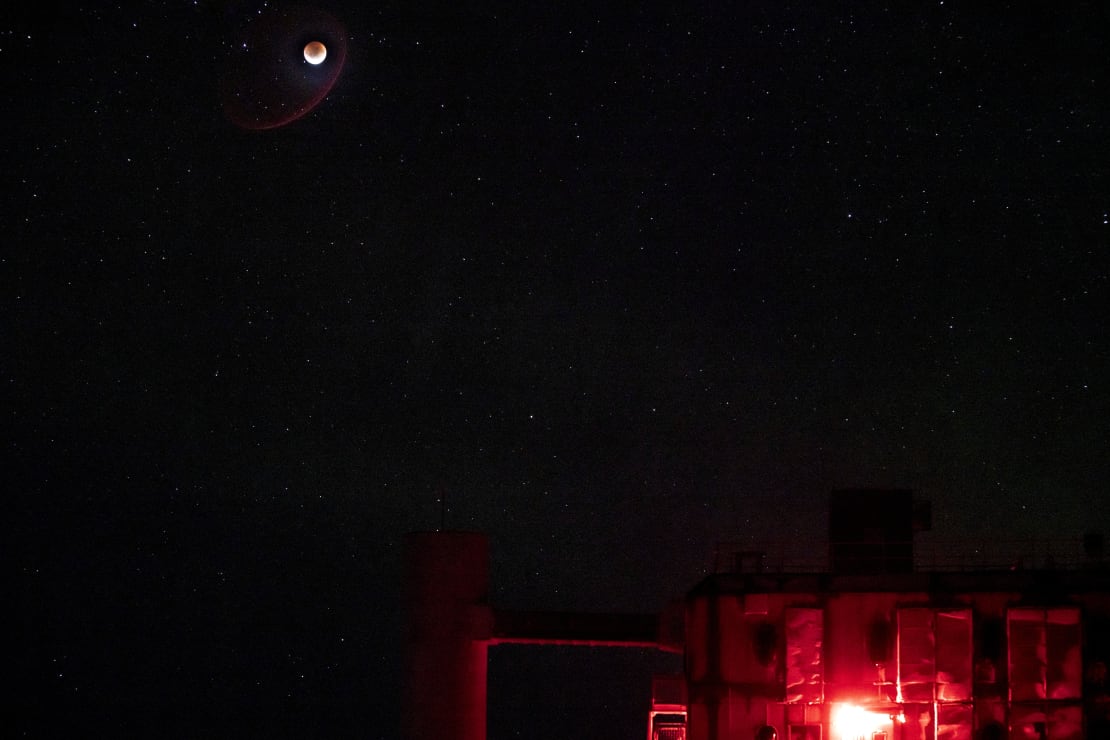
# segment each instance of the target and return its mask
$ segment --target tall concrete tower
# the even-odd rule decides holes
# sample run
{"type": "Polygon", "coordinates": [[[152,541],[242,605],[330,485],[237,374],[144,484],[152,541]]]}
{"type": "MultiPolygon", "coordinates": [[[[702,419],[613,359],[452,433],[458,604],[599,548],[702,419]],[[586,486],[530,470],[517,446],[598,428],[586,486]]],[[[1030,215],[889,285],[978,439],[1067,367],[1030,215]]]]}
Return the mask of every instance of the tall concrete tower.
{"type": "Polygon", "coordinates": [[[489,544],[485,535],[467,532],[421,532],[408,535],[405,544],[405,600],[406,618],[402,710],[402,737],[406,740],[486,740],[486,716],[487,654],[492,618],[488,603],[489,581],[489,544]]]}

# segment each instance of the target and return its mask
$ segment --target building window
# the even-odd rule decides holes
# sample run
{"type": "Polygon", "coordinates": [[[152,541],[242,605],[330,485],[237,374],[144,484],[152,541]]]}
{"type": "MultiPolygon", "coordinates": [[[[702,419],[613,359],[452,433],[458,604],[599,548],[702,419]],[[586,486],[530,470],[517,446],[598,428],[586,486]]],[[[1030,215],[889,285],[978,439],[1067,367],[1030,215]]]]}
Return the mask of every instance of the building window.
{"type": "Polygon", "coordinates": [[[938,610],[923,608],[907,608],[898,610],[898,674],[900,697],[907,702],[966,702],[971,700],[972,678],[972,613],[970,609],[938,610]]]}
{"type": "Polygon", "coordinates": [[[1007,614],[1010,700],[1014,702],[1031,702],[1045,699],[1062,700],[1080,699],[1082,689],[1082,661],[1081,654],[1082,634],[1079,609],[1075,607],[1058,607],[1054,608],[1011,608],[1007,614]]]}

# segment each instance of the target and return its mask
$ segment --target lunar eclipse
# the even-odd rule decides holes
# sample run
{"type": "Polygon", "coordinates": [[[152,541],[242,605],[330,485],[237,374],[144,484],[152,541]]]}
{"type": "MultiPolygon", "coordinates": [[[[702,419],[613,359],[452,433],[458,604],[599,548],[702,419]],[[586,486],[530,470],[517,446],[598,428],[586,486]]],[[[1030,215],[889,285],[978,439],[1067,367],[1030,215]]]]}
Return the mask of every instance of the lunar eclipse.
{"type": "Polygon", "coordinates": [[[309,64],[318,65],[325,61],[327,53],[326,47],[320,41],[311,41],[304,48],[304,58],[309,64]]]}
{"type": "Polygon", "coordinates": [[[244,129],[259,130],[278,128],[301,118],[322,102],[338,80],[346,59],[346,33],[341,24],[327,12],[308,6],[293,5],[268,8],[248,21],[234,42],[222,79],[221,94],[224,112],[231,122],[244,129]]]}

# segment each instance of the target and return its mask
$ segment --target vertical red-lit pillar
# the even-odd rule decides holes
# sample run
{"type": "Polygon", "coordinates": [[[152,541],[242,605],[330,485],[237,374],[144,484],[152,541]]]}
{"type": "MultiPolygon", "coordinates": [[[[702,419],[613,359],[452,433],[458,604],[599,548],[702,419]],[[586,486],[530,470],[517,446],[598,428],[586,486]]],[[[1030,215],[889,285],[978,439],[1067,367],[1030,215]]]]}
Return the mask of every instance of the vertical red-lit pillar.
{"type": "Polygon", "coordinates": [[[405,647],[402,707],[402,735],[405,740],[486,740],[486,689],[487,649],[491,620],[488,604],[489,576],[489,546],[485,535],[466,532],[425,532],[409,534],[406,539],[405,566],[405,647]]]}

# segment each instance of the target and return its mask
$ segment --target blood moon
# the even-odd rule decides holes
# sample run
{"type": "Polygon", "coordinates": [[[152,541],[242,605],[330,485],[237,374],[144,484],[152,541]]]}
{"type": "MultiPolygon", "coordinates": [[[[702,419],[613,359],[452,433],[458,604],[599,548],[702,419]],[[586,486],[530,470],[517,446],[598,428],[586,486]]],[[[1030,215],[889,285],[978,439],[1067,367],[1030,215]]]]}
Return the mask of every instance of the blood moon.
{"type": "Polygon", "coordinates": [[[305,61],[314,65],[319,65],[325,61],[327,54],[327,49],[325,45],[318,41],[312,41],[305,45],[303,53],[305,61]]]}
{"type": "Polygon", "coordinates": [[[235,125],[251,130],[271,129],[286,125],[304,116],[321,103],[336,83],[345,63],[347,34],[339,21],[323,10],[305,5],[281,5],[268,7],[245,23],[231,45],[221,82],[221,96],[225,115],[235,125]]]}

